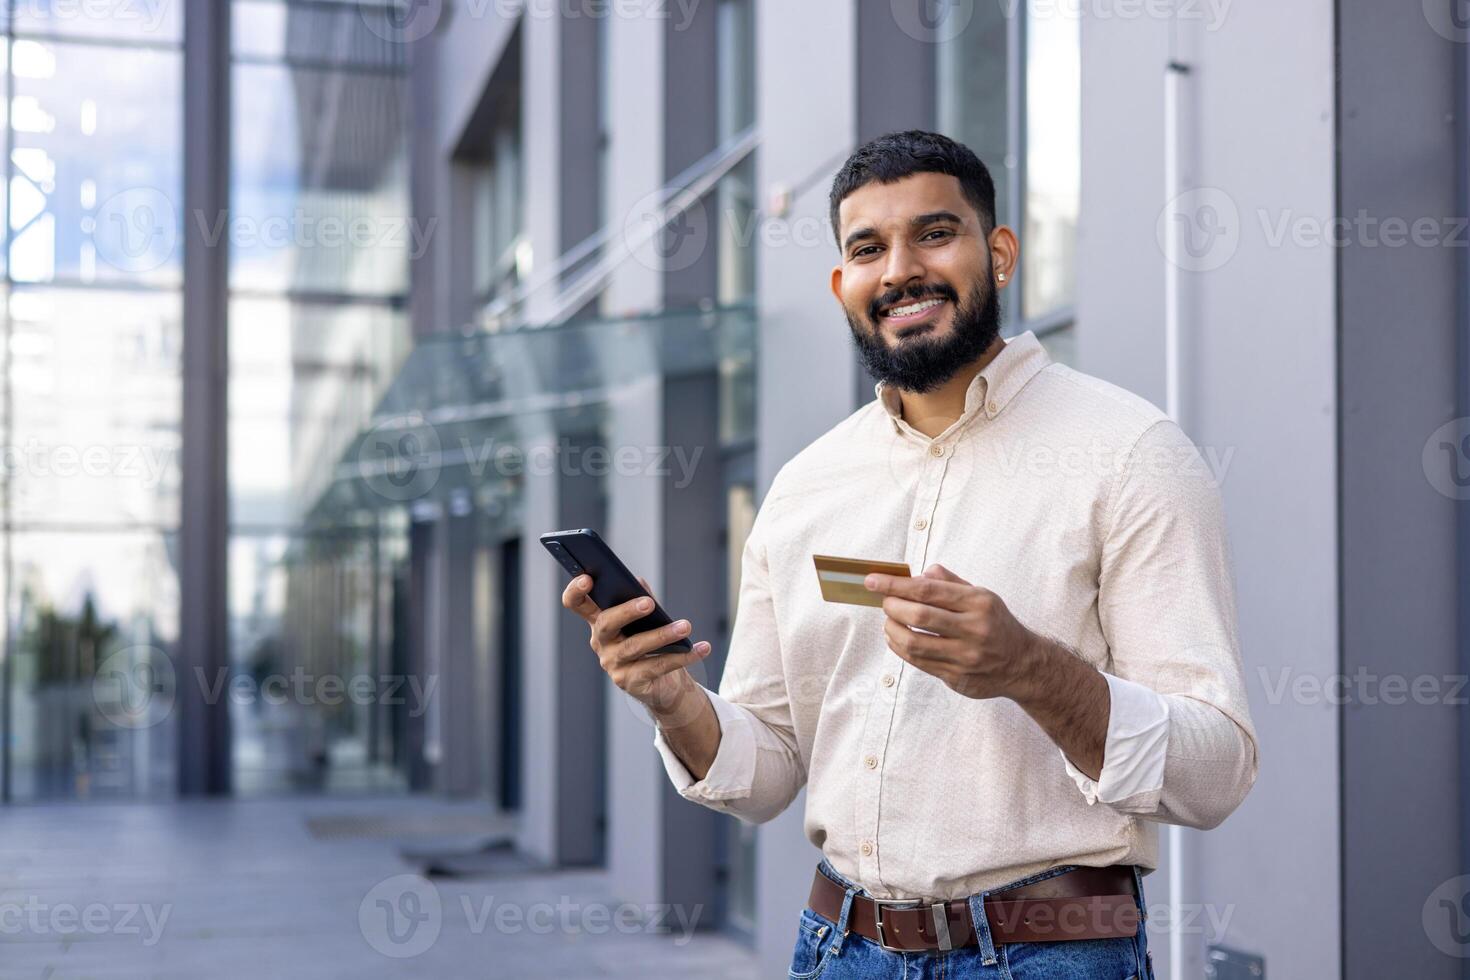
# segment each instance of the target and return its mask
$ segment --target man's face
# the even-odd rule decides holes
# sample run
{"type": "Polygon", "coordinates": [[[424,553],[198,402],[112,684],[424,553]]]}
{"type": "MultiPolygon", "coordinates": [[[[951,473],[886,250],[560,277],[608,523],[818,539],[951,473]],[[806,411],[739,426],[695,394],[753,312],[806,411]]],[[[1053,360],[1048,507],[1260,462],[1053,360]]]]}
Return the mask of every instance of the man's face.
{"type": "MultiPolygon", "coordinates": [[[[832,273],[832,289],[844,308],[855,343],[871,375],[898,388],[921,393],[935,389],[984,352],[999,334],[999,302],[992,276],[992,253],[979,216],[964,196],[957,178],[943,174],[920,172],[890,184],[869,183],[845,197],[839,207],[841,263],[832,273]]],[[[1002,241],[1000,258],[1008,264],[1006,245],[1002,241]]]]}

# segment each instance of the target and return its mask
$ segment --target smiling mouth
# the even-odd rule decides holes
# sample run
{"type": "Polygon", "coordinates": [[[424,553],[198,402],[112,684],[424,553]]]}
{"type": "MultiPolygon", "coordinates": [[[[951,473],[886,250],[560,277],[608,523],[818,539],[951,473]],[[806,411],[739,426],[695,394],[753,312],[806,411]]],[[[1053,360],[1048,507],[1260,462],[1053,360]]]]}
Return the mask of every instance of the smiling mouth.
{"type": "Polygon", "coordinates": [[[883,321],[896,326],[905,326],[919,323],[926,320],[947,303],[944,298],[932,298],[891,306],[880,315],[883,321]]]}

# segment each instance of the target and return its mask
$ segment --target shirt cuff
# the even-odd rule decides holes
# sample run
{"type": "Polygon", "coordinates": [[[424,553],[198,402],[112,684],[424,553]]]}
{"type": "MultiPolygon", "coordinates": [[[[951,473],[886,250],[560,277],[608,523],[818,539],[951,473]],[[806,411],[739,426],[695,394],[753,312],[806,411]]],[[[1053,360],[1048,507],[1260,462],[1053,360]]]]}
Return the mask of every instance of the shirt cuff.
{"type": "Polygon", "coordinates": [[[1103,769],[1096,781],[1086,776],[1062,753],[1065,768],[1089,803],[1142,803],[1150,799],[1156,803],[1162,791],[1169,733],[1168,700],[1148,687],[1104,673],[1110,691],[1110,712],[1103,769]]]}
{"type": "Polygon", "coordinates": [[[749,720],[739,708],[701,685],[715,712],[722,732],[715,759],[705,777],[697,782],[665,739],[661,728],[655,724],[654,744],[661,757],[669,778],[682,797],[695,802],[707,803],[748,797],[753,789],[756,758],[756,743],[749,720]]]}

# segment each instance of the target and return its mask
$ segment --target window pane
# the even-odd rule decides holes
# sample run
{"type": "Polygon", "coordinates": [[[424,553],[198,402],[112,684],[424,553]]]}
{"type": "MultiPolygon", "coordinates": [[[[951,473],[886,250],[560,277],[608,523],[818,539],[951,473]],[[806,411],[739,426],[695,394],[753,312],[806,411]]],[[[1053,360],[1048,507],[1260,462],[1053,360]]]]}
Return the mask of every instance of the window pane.
{"type": "Polygon", "coordinates": [[[292,69],[277,65],[236,64],[233,70],[231,213],[229,227],[231,287],[262,291],[315,291],[353,295],[395,295],[407,290],[407,257],[421,252],[432,228],[411,215],[407,191],[406,132],[401,78],[389,74],[292,69]]]}
{"type": "Polygon", "coordinates": [[[349,66],[385,68],[404,65],[405,44],[399,42],[403,28],[395,29],[371,3],[286,2],[282,0],[235,0],[232,6],[231,46],[236,56],[327,67],[349,66]]]}
{"type": "Polygon", "coordinates": [[[9,385],[13,416],[5,468],[12,486],[12,519],[20,524],[64,525],[176,525],[179,519],[179,463],[181,396],[181,346],[180,301],[176,293],[18,288],[10,296],[8,307],[11,320],[9,385]]]}
{"type": "Polygon", "coordinates": [[[239,298],[231,304],[229,460],[231,522],[236,526],[295,528],[329,486],[352,438],[367,426],[376,404],[407,352],[409,340],[405,314],[386,305],[289,302],[283,299],[239,298]]]}
{"type": "Polygon", "coordinates": [[[177,52],[20,40],[11,45],[14,96],[11,102],[13,130],[9,266],[12,279],[21,282],[136,282],[175,286],[180,282],[182,213],[181,194],[180,56],[177,52]]]}
{"type": "Polygon", "coordinates": [[[975,4],[973,14],[961,34],[939,44],[937,63],[939,77],[937,111],[940,131],[972,149],[988,167],[996,186],[997,220],[1001,223],[1011,223],[1008,188],[1010,171],[1014,166],[1007,140],[1007,45],[1008,27],[1004,12],[1013,5],[994,3],[975,4]]]}
{"type": "Polygon", "coordinates": [[[16,799],[163,797],[174,792],[175,694],[186,678],[174,671],[171,653],[178,637],[178,579],[171,557],[176,545],[172,535],[161,533],[21,533],[12,535],[14,575],[8,594],[16,634],[12,698],[12,790],[16,799]]]}
{"type": "Polygon", "coordinates": [[[1034,5],[1027,29],[1027,103],[1026,218],[1021,252],[1024,315],[1029,321],[1073,304],[1075,293],[1075,244],[1080,178],[1080,78],[1079,21],[1075,13],[1051,4],[1034,5]]]}
{"type": "Polygon", "coordinates": [[[433,692],[417,682],[409,684],[400,644],[394,643],[394,610],[404,608],[407,582],[405,528],[401,523],[352,534],[290,535],[233,535],[229,547],[231,669],[233,689],[231,715],[235,793],[246,796],[306,789],[336,791],[403,789],[403,733],[410,713],[421,717],[433,692]]]}

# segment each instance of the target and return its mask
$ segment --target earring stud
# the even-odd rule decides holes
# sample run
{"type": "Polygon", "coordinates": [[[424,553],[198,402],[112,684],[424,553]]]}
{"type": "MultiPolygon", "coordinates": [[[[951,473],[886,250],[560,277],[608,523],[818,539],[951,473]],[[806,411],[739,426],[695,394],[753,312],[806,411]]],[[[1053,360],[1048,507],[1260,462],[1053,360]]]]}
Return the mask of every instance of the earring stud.
{"type": "Polygon", "coordinates": [[[1003,273],[999,273],[998,276],[999,281],[1003,282],[1007,281],[1007,275],[1003,273]]]}

